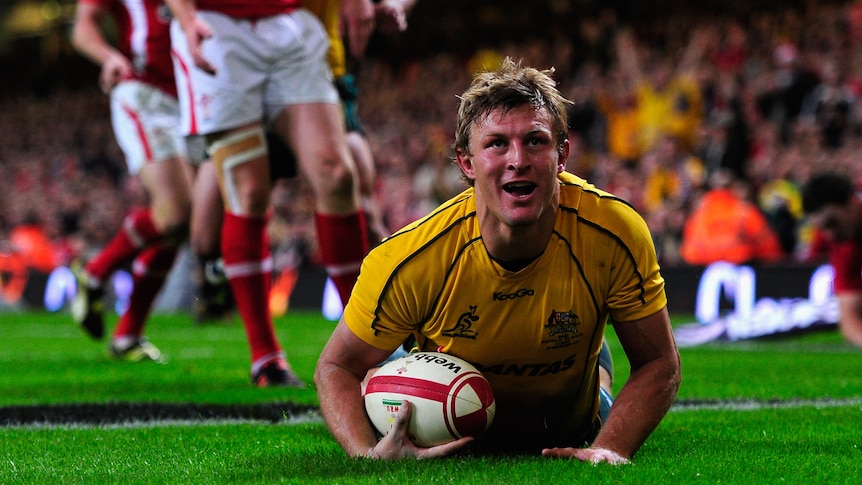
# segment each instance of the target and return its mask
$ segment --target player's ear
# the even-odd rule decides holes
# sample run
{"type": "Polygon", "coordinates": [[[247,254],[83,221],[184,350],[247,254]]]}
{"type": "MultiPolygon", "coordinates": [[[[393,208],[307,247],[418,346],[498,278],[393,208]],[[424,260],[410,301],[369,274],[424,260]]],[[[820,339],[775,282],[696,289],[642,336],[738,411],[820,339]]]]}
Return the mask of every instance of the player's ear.
{"type": "Polygon", "coordinates": [[[475,174],[472,162],[472,159],[464,150],[459,148],[456,151],[455,161],[460,168],[461,168],[462,172],[468,179],[472,180],[475,178],[475,174]]]}
{"type": "Polygon", "coordinates": [[[558,173],[565,171],[566,166],[570,151],[571,147],[570,140],[566,139],[558,145],[558,173]]]}

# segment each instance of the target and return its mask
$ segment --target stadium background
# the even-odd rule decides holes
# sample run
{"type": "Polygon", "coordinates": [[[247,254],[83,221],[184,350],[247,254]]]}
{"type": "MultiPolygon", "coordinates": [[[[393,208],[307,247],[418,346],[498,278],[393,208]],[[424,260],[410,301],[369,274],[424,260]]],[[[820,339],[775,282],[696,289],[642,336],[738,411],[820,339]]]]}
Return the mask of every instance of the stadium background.
{"type": "MultiPolygon", "coordinates": [[[[467,84],[470,71],[478,62],[511,52],[548,67],[555,66],[568,93],[577,99],[579,67],[589,61],[604,61],[610,56],[606,45],[591,43],[581,35],[584,18],[599,24],[612,11],[614,26],[631,26],[641,40],[667,52],[682,37],[675,34],[716,19],[735,19],[752,26],[758,17],[774,23],[765,27],[804,47],[804,26],[823,21],[818,12],[832,11],[830,19],[851,23],[853,2],[775,1],[626,1],[554,0],[527,2],[508,0],[491,1],[421,0],[409,18],[410,30],[400,35],[377,34],[372,40],[368,58],[357,71],[363,93],[360,106],[382,167],[379,191],[390,198],[384,208],[411,207],[410,213],[389,213],[387,223],[394,228],[423,214],[435,201],[434,194],[425,194],[426,200],[416,200],[416,182],[446,162],[455,95],[467,84]],[[388,121],[384,116],[397,101],[395,109],[408,112],[407,118],[388,121]],[[379,86],[389,86],[404,99],[388,99],[379,86]],[[424,144],[408,141],[411,129],[418,129],[424,144]],[[411,106],[417,95],[432,101],[411,106]],[[429,117],[430,123],[418,124],[416,118],[429,117]],[[393,132],[393,125],[401,125],[403,132],[393,132]]],[[[15,278],[14,229],[34,223],[53,245],[62,266],[75,256],[87,256],[110,235],[127,207],[141,200],[140,188],[125,176],[124,164],[110,132],[106,101],[94,86],[98,70],[73,52],[67,40],[74,9],[73,0],[16,0],[0,4],[0,142],[0,238],[4,296],[15,278]]],[[[301,182],[284,186],[274,197],[282,203],[284,223],[273,229],[284,244],[275,250],[286,268],[301,260],[300,280],[291,303],[301,307],[320,307],[324,277],[313,261],[313,241],[308,241],[308,219],[302,215],[304,187],[301,182]]],[[[782,263],[758,267],[757,296],[805,297],[814,265],[788,254],[782,263]]],[[[702,269],[668,258],[664,262],[672,311],[692,313],[702,269]]],[[[51,263],[40,266],[28,260],[27,281],[20,299],[27,306],[41,306],[51,263]]],[[[174,299],[161,305],[165,308],[183,306],[182,292],[172,292],[174,299]]]]}
{"type": "MultiPolygon", "coordinates": [[[[713,15],[747,16],[759,12],[776,12],[789,9],[799,11],[820,6],[845,4],[847,1],[781,0],[703,0],[696,2],[681,0],[657,0],[650,2],[631,0],[541,0],[526,2],[515,0],[437,0],[426,2],[420,0],[410,18],[410,31],[396,37],[375,37],[368,54],[373,57],[390,55],[423,56],[441,52],[469,53],[484,45],[492,45],[538,37],[553,38],[559,35],[567,38],[583,16],[595,16],[606,9],[615,12],[620,21],[649,31],[652,22],[670,17],[692,18],[713,15]]],[[[80,86],[92,81],[92,67],[73,53],[67,41],[67,33],[74,15],[75,0],[4,0],[0,5],[0,64],[6,74],[0,80],[6,93],[8,88],[27,89],[46,89],[59,83],[80,86]]]]}

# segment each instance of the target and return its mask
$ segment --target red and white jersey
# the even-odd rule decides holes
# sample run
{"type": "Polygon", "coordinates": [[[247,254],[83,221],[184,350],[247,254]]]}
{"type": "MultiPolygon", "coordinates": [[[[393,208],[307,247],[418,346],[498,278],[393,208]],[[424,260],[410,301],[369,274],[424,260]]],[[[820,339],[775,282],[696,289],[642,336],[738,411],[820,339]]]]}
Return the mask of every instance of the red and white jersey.
{"type": "Polygon", "coordinates": [[[176,87],[170,50],[170,32],[171,12],[162,0],[79,0],[79,2],[99,6],[110,11],[116,23],[118,37],[116,48],[131,60],[134,71],[134,79],[150,84],[176,96],[176,87]]]}
{"type": "Polygon", "coordinates": [[[302,7],[303,0],[197,0],[196,5],[197,10],[204,10],[218,12],[234,18],[249,19],[255,19],[273,16],[285,13],[290,13],[295,10],[302,7]]]}

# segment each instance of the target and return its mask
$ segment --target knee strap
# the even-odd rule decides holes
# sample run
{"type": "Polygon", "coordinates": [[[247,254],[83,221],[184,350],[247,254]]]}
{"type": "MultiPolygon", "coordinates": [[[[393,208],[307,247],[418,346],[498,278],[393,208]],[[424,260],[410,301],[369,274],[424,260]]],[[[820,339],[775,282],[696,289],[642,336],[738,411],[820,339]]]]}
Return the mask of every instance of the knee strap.
{"type": "Polygon", "coordinates": [[[267,148],[263,126],[256,125],[231,133],[209,144],[209,153],[218,170],[226,209],[232,212],[239,212],[241,209],[236,185],[231,172],[234,167],[258,158],[267,156],[267,148]]]}

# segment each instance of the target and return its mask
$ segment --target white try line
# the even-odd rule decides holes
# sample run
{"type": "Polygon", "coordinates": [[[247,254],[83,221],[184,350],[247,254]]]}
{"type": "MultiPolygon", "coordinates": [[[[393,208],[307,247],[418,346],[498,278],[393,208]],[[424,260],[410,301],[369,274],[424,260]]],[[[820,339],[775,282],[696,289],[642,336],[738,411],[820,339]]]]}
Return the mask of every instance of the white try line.
{"type": "Polygon", "coordinates": [[[804,399],[771,399],[767,400],[757,399],[680,399],[672,405],[671,412],[678,412],[712,410],[747,411],[754,411],[766,409],[783,409],[807,407],[820,408],[826,408],[856,406],[862,406],[862,397],[850,397],[848,398],[826,398],[804,399]]]}

